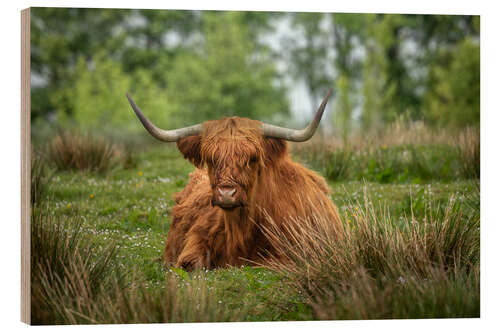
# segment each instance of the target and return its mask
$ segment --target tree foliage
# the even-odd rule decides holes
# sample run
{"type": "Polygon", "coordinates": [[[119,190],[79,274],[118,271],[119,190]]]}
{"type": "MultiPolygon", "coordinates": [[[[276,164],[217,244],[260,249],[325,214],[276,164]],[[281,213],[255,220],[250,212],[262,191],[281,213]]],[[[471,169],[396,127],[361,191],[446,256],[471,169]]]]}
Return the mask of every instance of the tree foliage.
{"type": "Polygon", "coordinates": [[[105,9],[75,8],[53,8],[33,8],[31,14],[31,59],[32,81],[36,80],[32,86],[32,118],[46,115],[58,108],[69,114],[73,111],[73,104],[71,100],[64,99],[57,91],[75,83],[76,77],[76,65],[79,58],[83,57],[88,60],[100,50],[105,50],[108,54],[112,55],[119,51],[124,42],[124,32],[116,28],[129,15],[129,11],[105,9]]]}
{"type": "Polygon", "coordinates": [[[61,108],[57,114],[59,124],[66,125],[76,124],[86,130],[97,129],[116,131],[135,131],[140,130],[140,125],[135,120],[135,116],[131,110],[124,92],[131,92],[136,101],[147,113],[148,118],[159,123],[164,123],[165,118],[168,118],[168,104],[160,89],[154,81],[150,72],[142,69],[138,70],[131,75],[126,74],[119,63],[107,57],[101,53],[93,57],[89,63],[81,56],[76,67],[77,78],[74,85],[61,90],[61,94],[66,96],[74,104],[71,118],[61,108]]]}
{"type": "MultiPolygon", "coordinates": [[[[161,73],[156,70],[157,64],[146,67],[142,64],[138,65],[132,70],[129,63],[121,61],[121,57],[111,57],[101,50],[88,58],[82,55],[77,59],[71,85],[66,85],[52,92],[51,100],[57,108],[57,123],[64,126],[74,124],[86,129],[119,129],[125,131],[137,130],[141,127],[134,118],[125,96],[125,92],[130,92],[134,99],[149,118],[163,127],[184,126],[206,120],[235,115],[265,120],[277,115],[287,114],[288,110],[283,88],[275,85],[275,81],[279,78],[273,64],[265,52],[257,52],[255,42],[251,37],[241,13],[235,12],[205,14],[202,33],[197,49],[186,51],[172,59],[166,71],[161,73]]],[[[158,38],[151,37],[152,45],[159,43],[158,38]]]]}
{"type": "Polygon", "coordinates": [[[454,127],[464,127],[470,125],[478,125],[480,117],[480,51],[478,43],[472,40],[467,38],[451,49],[440,56],[446,59],[442,64],[435,64],[431,69],[431,74],[435,81],[434,88],[428,91],[426,97],[426,115],[431,122],[441,125],[450,125],[454,127]]]}
{"type": "Polygon", "coordinates": [[[314,110],[328,88],[335,88],[331,104],[334,112],[333,123],[338,133],[344,135],[354,129],[373,130],[402,117],[413,120],[423,120],[430,125],[461,127],[479,123],[479,16],[375,14],[341,14],[201,11],[136,10],[58,8],[33,8],[31,25],[32,95],[32,117],[34,121],[55,119],[62,125],[74,124],[86,128],[116,127],[126,130],[139,129],[124,96],[128,90],[147,115],[164,127],[179,126],[232,115],[282,122],[290,117],[287,93],[292,85],[304,84],[311,103],[314,110]],[[274,33],[278,26],[289,30],[282,39],[274,33]]]}
{"type": "Polygon", "coordinates": [[[272,84],[278,77],[273,64],[265,54],[255,52],[256,45],[249,35],[248,29],[242,22],[242,14],[237,12],[229,12],[223,15],[205,15],[203,32],[205,37],[202,49],[195,53],[177,58],[172,69],[168,74],[168,95],[178,119],[187,119],[191,121],[198,122],[208,119],[215,119],[226,116],[236,116],[251,117],[257,119],[265,119],[277,114],[286,114],[288,110],[283,88],[276,87],[272,84]]]}
{"type": "Polygon", "coordinates": [[[323,22],[325,18],[323,14],[313,13],[295,13],[292,17],[292,26],[298,32],[284,42],[287,44],[285,48],[290,55],[289,59],[293,74],[296,79],[302,79],[306,84],[310,96],[312,100],[311,108],[315,109],[317,103],[322,97],[327,89],[331,87],[333,83],[333,79],[329,73],[329,68],[331,68],[329,51],[330,47],[328,43],[327,35],[322,26],[323,22]]]}

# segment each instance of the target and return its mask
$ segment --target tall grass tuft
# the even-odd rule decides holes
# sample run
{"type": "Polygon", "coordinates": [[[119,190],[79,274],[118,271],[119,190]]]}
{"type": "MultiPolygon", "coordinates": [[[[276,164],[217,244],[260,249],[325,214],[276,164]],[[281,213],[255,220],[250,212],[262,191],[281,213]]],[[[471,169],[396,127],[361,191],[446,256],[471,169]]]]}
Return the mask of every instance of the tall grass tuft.
{"type": "Polygon", "coordinates": [[[274,258],[268,263],[268,268],[279,271],[289,277],[290,284],[305,296],[317,319],[379,319],[400,318],[479,317],[479,228],[480,220],[478,210],[469,208],[453,197],[443,209],[433,209],[432,203],[428,203],[426,215],[419,219],[413,215],[395,220],[383,207],[376,208],[367,197],[364,206],[355,205],[345,213],[344,222],[338,231],[329,221],[316,217],[313,221],[299,221],[285,231],[272,226],[264,231],[275,247],[281,249],[280,260],[274,258]],[[294,237],[285,237],[285,233],[290,234],[294,237]]]}
{"type": "Polygon", "coordinates": [[[49,212],[48,203],[47,203],[32,210],[31,226],[31,288],[32,324],[57,324],[70,323],[65,320],[74,315],[75,308],[79,308],[82,302],[88,302],[99,289],[106,285],[106,279],[111,275],[113,268],[112,261],[115,251],[112,247],[100,251],[86,236],[82,228],[82,220],[77,218],[67,218],[55,216],[49,212]]]}
{"type": "Polygon", "coordinates": [[[95,301],[87,303],[84,312],[90,323],[137,323],[198,322],[217,322],[238,321],[243,318],[241,309],[230,309],[218,303],[214,292],[209,289],[201,272],[196,272],[197,274],[187,282],[183,282],[180,277],[172,273],[167,274],[165,286],[150,291],[137,275],[131,277],[138,282],[136,282],[123,289],[119,288],[117,284],[109,290],[98,295],[95,301]]]}
{"type": "Polygon", "coordinates": [[[55,165],[58,170],[69,170],[88,171],[105,172],[120,164],[124,167],[135,167],[136,161],[130,151],[110,142],[102,137],[89,133],[84,134],[71,132],[65,132],[53,138],[48,147],[48,158],[55,165]]]}
{"type": "Polygon", "coordinates": [[[31,155],[31,205],[34,206],[43,201],[47,194],[49,188],[50,176],[44,159],[39,152],[32,150],[31,155]]]}
{"type": "Polygon", "coordinates": [[[175,273],[167,273],[165,286],[152,288],[136,267],[128,267],[125,272],[119,270],[116,257],[117,249],[112,245],[103,249],[91,241],[90,237],[85,234],[81,220],[57,216],[50,213],[48,206],[41,206],[34,210],[32,217],[31,270],[31,306],[32,324],[86,324],[133,323],[190,322],[235,321],[242,320],[244,312],[238,309],[229,309],[217,302],[215,291],[209,289],[203,272],[198,272],[193,276],[180,276],[175,273]]]}
{"type": "Polygon", "coordinates": [[[460,155],[460,159],[461,171],[466,177],[471,179],[480,178],[480,139],[479,130],[476,128],[468,128],[460,134],[459,139],[460,155]]]}

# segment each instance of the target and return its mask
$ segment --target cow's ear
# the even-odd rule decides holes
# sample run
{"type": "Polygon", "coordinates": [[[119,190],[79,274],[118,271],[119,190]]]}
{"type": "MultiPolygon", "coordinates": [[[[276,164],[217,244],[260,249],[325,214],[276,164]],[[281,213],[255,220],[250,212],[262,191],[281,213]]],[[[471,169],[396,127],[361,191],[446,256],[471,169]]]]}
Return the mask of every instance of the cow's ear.
{"type": "Polygon", "coordinates": [[[183,155],[185,159],[189,160],[192,163],[197,167],[201,168],[202,164],[201,151],[201,138],[200,134],[195,136],[189,136],[181,139],[177,141],[177,146],[179,150],[183,155]]]}
{"type": "Polygon", "coordinates": [[[281,139],[271,138],[265,138],[264,140],[265,158],[265,163],[267,164],[271,162],[271,163],[283,157],[285,154],[287,150],[287,142],[281,139]]]}

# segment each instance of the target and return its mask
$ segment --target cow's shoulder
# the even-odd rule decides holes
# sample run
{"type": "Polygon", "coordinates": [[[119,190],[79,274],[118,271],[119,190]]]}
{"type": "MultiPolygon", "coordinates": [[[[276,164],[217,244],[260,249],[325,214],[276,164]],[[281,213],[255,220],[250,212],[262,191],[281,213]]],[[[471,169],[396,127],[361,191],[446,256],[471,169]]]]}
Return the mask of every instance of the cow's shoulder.
{"type": "Polygon", "coordinates": [[[200,197],[207,196],[210,191],[210,187],[208,175],[206,170],[197,168],[189,174],[189,179],[188,183],[184,189],[178,193],[174,194],[174,199],[177,204],[181,204],[182,203],[192,196],[200,197]]]}

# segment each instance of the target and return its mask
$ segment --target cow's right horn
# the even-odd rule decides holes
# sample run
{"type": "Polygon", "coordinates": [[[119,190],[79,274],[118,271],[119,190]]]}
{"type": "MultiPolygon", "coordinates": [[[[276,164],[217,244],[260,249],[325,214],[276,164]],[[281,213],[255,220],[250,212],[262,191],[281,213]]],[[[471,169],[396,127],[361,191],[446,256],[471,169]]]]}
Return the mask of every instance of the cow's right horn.
{"type": "Polygon", "coordinates": [[[157,127],[146,118],[139,108],[135,103],[128,93],[126,95],[132,108],[139,119],[145,128],[152,136],[161,141],[168,142],[175,142],[182,138],[189,136],[198,135],[202,132],[202,125],[200,124],[195,125],[188,127],[181,128],[172,130],[164,130],[157,127]]]}
{"type": "Polygon", "coordinates": [[[290,141],[301,142],[309,140],[315,132],[319,124],[323,114],[329,97],[331,93],[331,89],[329,89],[327,94],[323,100],[315,115],[313,119],[307,127],[301,130],[295,130],[272,125],[263,123],[262,126],[262,132],[264,136],[282,139],[290,141]]]}

